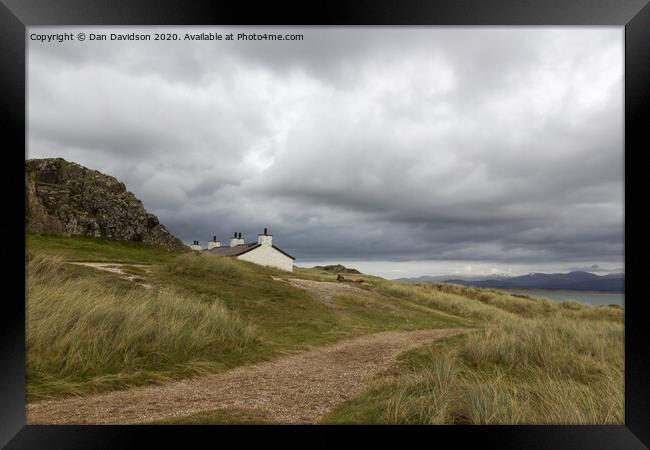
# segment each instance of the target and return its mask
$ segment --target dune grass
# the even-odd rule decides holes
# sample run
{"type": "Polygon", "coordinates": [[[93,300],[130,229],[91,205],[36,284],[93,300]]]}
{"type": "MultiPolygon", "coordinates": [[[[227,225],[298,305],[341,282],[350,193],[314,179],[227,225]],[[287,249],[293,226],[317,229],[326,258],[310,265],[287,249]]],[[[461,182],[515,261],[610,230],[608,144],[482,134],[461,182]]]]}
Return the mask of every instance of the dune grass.
{"type": "Polygon", "coordinates": [[[143,372],[155,372],[158,378],[173,370],[189,373],[191,366],[185,364],[213,358],[217,356],[235,358],[247,349],[259,345],[255,329],[230,310],[216,297],[191,296],[171,288],[151,289],[117,285],[108,285],[97,279],[77,276],[68,270],[60,257],[38,255],[31,257],[28,266],[27,289],[28,293],[27,314],[27,372],[30,397],[47,396],[47,380],[58,379],[51,390],[65,389],[68,382],[72,387],[81,380],[93,380],[96,388],[119,386],[133,378],[143,378],[143,372]]]}
{"type": "Polygon", "coordinates": [[[465,336],[454,337],[405,353],[391,376],[383,375],[368,392],[353,400],[345,403],[324,418],[324,423],[508,424],[619,424],[624,422],[623,388],[624,346],[623,312],[618,309],[583,305],[573,301],[570,305],[538,299],[523,299],[495,291],[447,285],[389,287],[408,297],[409,290],[418,301],[432,304],[448,299],[447,308],[472,317],[490,317],[482,328],[465,336]],[[493,308],[501,309],[504,313],[496,313],[493,308]],[[426,299],[427,294],[437,299],[426,299]]]}
{"type": "Polygon", "coordinates": [[[39,236],[37,245],[28,248],[30,258],[27,267],[27,277],[28,397],[30,401],[68,395],[81,395],[208,373],[215,373],[237,366],[371,332],[398,329],[443,328],[465,324],[463,320],[401,305],[400,299],[386,298],[368,291],[368,295],[336,298],[342,309],[336,311],[317,301],[307,292],[274,279],[289,276],[286,272],[241,261],[188,252],[166,254],[161,260],[159,249],[144,244],[130,245],[129,264],[147,264],[143,267],[127,265],[120,266],[124,273],[137,276],[136,282],[148,285],[148,289],[113,273],[68,263],[92,260],[99,248],[109,247],[101,261],[108,261],[123,248],[123,241],[103,241],[95,245],[84,239],[54,237],[54,242],[48,242],[49,237],[39,236]],[[70,245],[59,253],[53,250],[70,245]],[[86,253],[82,250],[89,245],[91,249],[86,253]]]}
{"type": "MultiPolygon", "coordinates": [[[[323,419],[325,423],[507,424],[526,423],[566,424],[575,423],[623,423],[624,313],[619,308],[594,307],[575,302],[555,302],[488,289],[442,284],[407,285],[363,275],[349,275],[351,284],[363,290],[334,296],[336,311],[315,299],[307,292],[277,280],[288,276],[321,281],[335,281],[335,275],[322,270],[300,269],[291,274],[241,261],[187,252],[172,252],[151,246],[117,241],[28,235],[27,296],[27,385],[29,401],[68,395],[80,395],[208,373],[371,332],[473,326],[477,330],[465,336],[456,336],[404,353],[393,370],[380,375],[368,391],[338,407],[323,419]],[[118,275],[67,263],[71,261],[98,261],[147,265],[121,267],[151,287],[147,289],[118,275]]],[[[173,420],[185,423],[229,423],[264,420],[255,414],[222,411],[173,420]]]]}
{"type": "Polygon", "coordinates": [[[473,319],[477,321],[482,321],[495,320],[506,317],[512,314],[507,311],[496,306],[477,301],[467,295],[463,295],[457,292],[449,292],[440,289],[435,285],[424,284],[410,285],[387,281],[381,281],[374,284],[377,291],[386,295],[399,298],[465,318],[473,319]]]}

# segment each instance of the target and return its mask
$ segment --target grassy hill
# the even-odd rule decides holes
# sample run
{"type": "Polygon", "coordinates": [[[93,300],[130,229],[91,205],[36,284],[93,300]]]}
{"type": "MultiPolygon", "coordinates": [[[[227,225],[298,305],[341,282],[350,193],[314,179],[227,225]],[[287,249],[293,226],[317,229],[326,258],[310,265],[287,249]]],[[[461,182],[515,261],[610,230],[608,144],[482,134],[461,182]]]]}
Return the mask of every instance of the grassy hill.
{"type": "MultiPolygon", "coordinates": [[[[381,331],[461,327],[476,327],[476,332],[406,352],[392,372],[379,377],[368,392],[340,406],[324,419],[331,423],[623,423],[623,313],[620,309],[584,305],[574,302],[559,303],[486,289],[439,284],[406,285],[362,274],[346,273],[344,284],[357,288],[338,292],[328,304],[287,282],[288,277],[316,281],[335,281],[339,272],[324,269],[298,269],[292,274],[232,259],[211,257],[129,242],[55,236],[28,236],[27,299],[27,385],[29,401],[119,389],[210,373],[355,336],[381,331]],[[85,261],[121,264],[119,274],[74,263],[85,261]]],[[[201,418],[212,422],[233,420],[201,418]]]]}
{"type": "MultiPolygon", "coordinates": [[[[287,273],[241,261],[180,252],[129,242],[55,236],[28,236],[27,246],[30,257],[27,280],[28,390],[29,399],[94,392],[223,370],[238,365],[365,333],[393,329],[441,328],[463,324],[466,320],[420,310],[368,290],[362,302],[352,294],[335,299],[345,307],[343,314],[316,301],[305,291],[275,280],[271,277],[287,277],[287,273]],[[145,288],[115,274],[68,263],[71,261],[96,261],[133,263],[122,267],[152,287],[145,288]]],[[[302,269],[291,276],[333,281],[337,275],[302,269]]]]}

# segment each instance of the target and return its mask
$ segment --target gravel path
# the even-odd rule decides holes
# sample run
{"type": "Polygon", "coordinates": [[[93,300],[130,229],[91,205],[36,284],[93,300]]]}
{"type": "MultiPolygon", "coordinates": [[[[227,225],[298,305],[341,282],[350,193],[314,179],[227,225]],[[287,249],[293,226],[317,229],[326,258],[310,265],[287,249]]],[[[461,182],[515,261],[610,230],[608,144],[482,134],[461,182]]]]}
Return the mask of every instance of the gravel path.
{"type": "Polygon", "coordinates": [[[239,367],[224,373],[179,381],[159,386],[142,387],[85,397],[40,402],[27,405],[27,424],[121,424],[140,423],[173,416],[182,416],[225,408],[252,409],[264,412],[271,420],[281,423],[313,423],[340,403],[364,392],[370,377],[391,365],[399,353],[440,338],[465,332],[469,329],[456,328],[407,332],[385,332],[356,338],[258,364],[239,367]]]}

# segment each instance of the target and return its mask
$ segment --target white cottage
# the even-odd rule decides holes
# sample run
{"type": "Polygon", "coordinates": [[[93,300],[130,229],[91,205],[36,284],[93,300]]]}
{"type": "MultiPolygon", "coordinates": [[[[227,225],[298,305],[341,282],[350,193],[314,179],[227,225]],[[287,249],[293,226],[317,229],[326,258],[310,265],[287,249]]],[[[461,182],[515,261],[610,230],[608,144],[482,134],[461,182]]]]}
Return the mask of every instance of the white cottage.
{"type": "Polygon", "coordinates": [[[208,247],[205,252],[212,255],[233,257],[242,260],[265,266],[275,267],[287,271],[293,271],[293,262],[295,258],[283,251],[272,243],[272,235],[268,234],[266,227],[263,234],[258,234],[258,242],[246,244],[241,233],[235,233],[231,239],[229,247],[222,247],[220,241],[216,241],[216,236],[208,243],[208,247]]]}

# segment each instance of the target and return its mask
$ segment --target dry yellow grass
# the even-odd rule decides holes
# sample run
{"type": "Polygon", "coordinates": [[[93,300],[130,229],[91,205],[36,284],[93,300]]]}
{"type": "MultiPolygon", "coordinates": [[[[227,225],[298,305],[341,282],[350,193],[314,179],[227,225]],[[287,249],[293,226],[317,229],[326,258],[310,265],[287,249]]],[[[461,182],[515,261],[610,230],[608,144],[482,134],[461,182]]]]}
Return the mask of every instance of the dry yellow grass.
{"type": "Polygon", "coordinates": [[[393,379],[379,384],[363,396],[341,407],[326,418],[325,422],[344,423],[360,422],[438,424],[468,423],[473,424],[619,424],[624,422],[624,340],[623,311],[616,308],[590,306],[574,302],[558,303],[541,299],[517,297],[498,291],[449,285],[397,285],[387,282],[379,286],[383,291],[466,317],[477,319],[483,328],[461,339],[410,352],[404,356],[404,364],[393,379]]]}
{"type": "Polygon", "coordinates": [[[76,276],[68,273],[60,257],[37,255],[31,258],[28,265],[27,290],[27,357],[28,379],[56,376],[73,382],[77,379],[115,374],[131,370],[155,370],[170,364],[187,362],[195,358],[227,352],[237,352],[256,342],[255,330],[230,311],[216,298],[191,296],[169,288],[147,289],[134,286],[128,289],[107,285],[93,278],[76,276]]]}
{"type": "Polygon", "coordinates": [[[461,381],[466,415],[471,423],[501,423],[592,424],[623,423],[623,404],[624,336],[622,323],[571,318],[554,315],[546,318],[523,319],[498,323],[481,333],[469,336],[457,359],[458,363],[465,366],[464,377],[461,381]]]}

